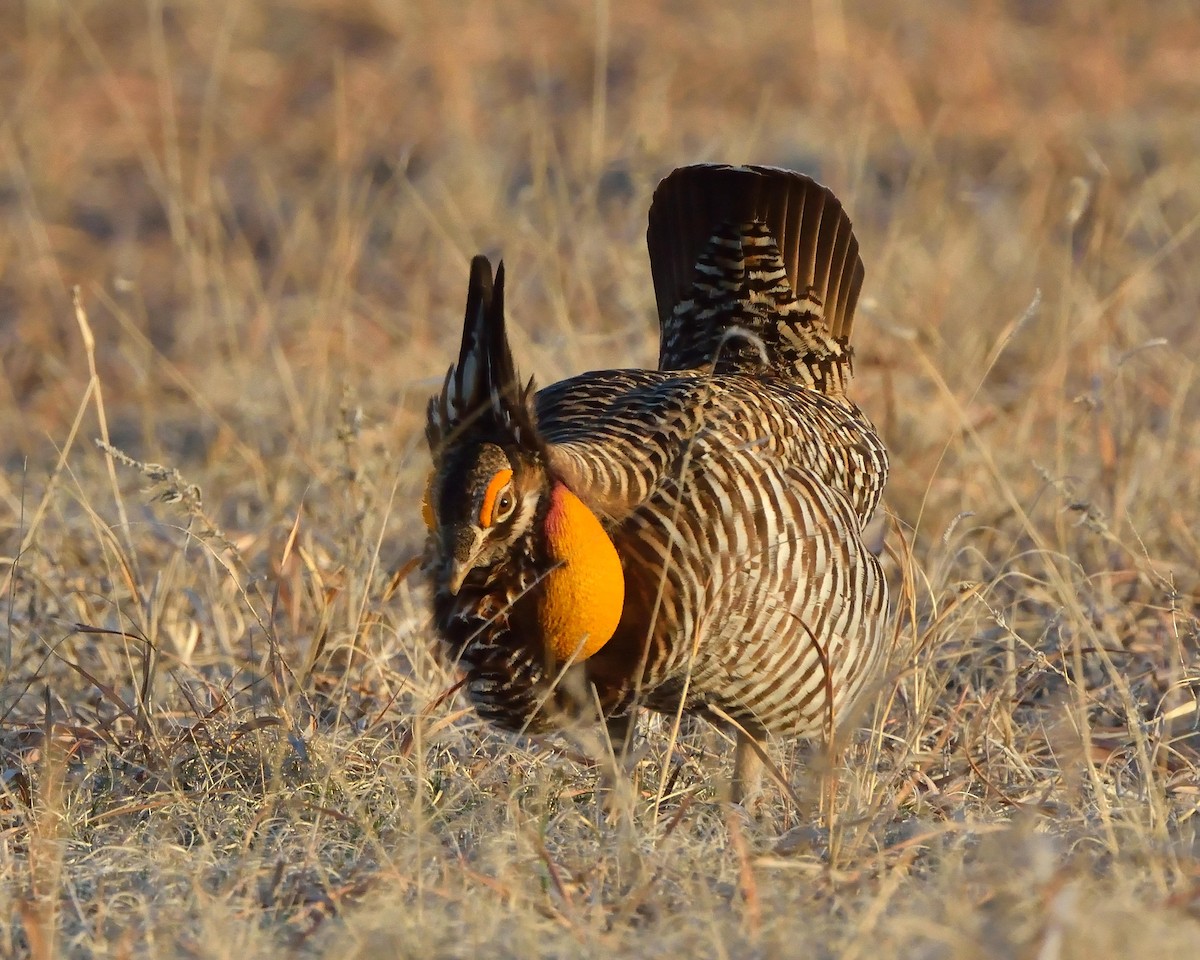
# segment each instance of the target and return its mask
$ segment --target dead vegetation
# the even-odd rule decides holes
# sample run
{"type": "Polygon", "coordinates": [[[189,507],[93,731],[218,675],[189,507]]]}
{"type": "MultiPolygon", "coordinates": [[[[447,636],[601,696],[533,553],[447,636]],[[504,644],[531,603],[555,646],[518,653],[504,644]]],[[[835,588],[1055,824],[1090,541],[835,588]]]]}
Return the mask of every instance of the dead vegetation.
{"type": "Polygon", "coordinates": [[[1200,945],[1200,538],[1200,396],[1197,385],[1200,231],[1200,26],[1187,2],[717,4],[351,3],[346,0],[204,3],[25,0],[0,7],[0,364],[0,956],[283,956],[1194,957],[1200,945]],[[804,168],[835,188],[853,213],[867,264],[855,390],[894,451],[887,537],[895,583],[895,680],[837,764],[803,745],[774,745],[801,803],[774,790],[753,820],[716,801],[732,755],[715,732],[651,723],[623,812],[607,817],[583,751],[569,738],[519,743],[486,728],[450,692],[456,678],[436,659],[412,558],[419,546],[423,403],[453,354],[469,255],[502,253],[509,265],[517,352],[543,383],[589,367],[652,363],[656,330],[641,237],[650,189],[673,166],[706,158],[804,168]]]}

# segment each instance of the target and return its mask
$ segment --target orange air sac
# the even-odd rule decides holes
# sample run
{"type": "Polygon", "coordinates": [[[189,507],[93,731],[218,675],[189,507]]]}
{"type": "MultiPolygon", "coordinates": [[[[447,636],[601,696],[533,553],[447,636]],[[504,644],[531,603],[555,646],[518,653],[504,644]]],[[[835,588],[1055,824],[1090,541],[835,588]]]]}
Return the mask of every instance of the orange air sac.
{"type": "Polygon", "coordinates": [[[619,557],[611,540],[592,511],[561,483],[554,483],[550,493],[550,507],[545,519],[545,533],[550,557],[558,563],[544,578],[538,601],[538,621],[548,648],[559,662],[584,660],[598,651],[612,636],[620,621],[624,600],[624,577],[619,557]]]}

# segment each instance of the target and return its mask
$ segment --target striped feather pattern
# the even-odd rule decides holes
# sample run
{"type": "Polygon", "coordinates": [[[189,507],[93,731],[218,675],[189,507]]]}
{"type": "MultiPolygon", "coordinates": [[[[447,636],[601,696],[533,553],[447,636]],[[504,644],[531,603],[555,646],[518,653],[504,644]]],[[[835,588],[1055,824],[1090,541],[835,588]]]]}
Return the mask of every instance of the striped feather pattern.
{"type": "Polygon", "coordinates": [[[861,533],[880,499],[887,468],[886,450],[863,416],[794,383],[766,377],[638,374],[640,385],[595,417],[598,430],[579,438],[578,412],[565,397],[585,397],[590,378],[629,376],[624,372],[590,374],[557,384],[538,395],[542,432],[554,449],[592,489],[615,484],[626,501],[640,504],[613,529],[613,539],[626,564],[627,604],[617,635],[587,664],[606,704],[641,702],[654,709],[673,711],[686,688],[686,708],[704,713],[711,703],[752,729],[809,736],[822,732],[830,718],[839,718],[878,677],[883,648],[881,630],[888,591],[877,559],[862,546],[861,533]],[[629,415],[635,407],[660,413],[656,430],[647,434],[645,416],[629,415]],[[640,676],[630,676],[629,663],[644,662],[640,676]]]}
{"type": "MultiPolygon", "coordinates": [[[[805,736],[828,734],[881,678],[887,587],[878,561],[863,545],[862,532],[878,505],[888,472],[887,451],[871,424],[844,392],[850,375],[849,336],[863,271],[848,219],[833,194],[806,178],[784,171],[703,165],[674,172],[656,191],[648,235],[662,330],[660,369],[593,371],[543,388],[533,399],[533,420],[509,437],[506,454],[538,477],[527,496],[536,505],[500,558],[471,571],[458,593],[446,588],[435,536],[432,572],[435,623],[466,673],[466,690],[482,716],[511,730],[549,730],[598,704],[607,716],[621,716],[640,704],[664,712],[683,708],[715,720],[728,715],[753,732],[805,736]],[[589,661],[566,667],[551,661],[522,600],[547,572],[543,493],[555,481],[566,485],[601,519],[622,561],[626,596],[616,634],[589,661]]],[[[448,405],[434,401],[429,432],[444,501],[459,495],[450,446],[483,442],[467,427],[433,422],[448,405]]],[[[512,370],[511,359],[475,363],[465,339],[458,368],[512,370]]],[[[464,383],[449,377],[461,397],[489,394],[464,383]]],[[[493,354],[508,345],[475,332],[493,354]]],[[[514,396],[512,387],[493,388],[490,396],[514,396]]],[[[485,418],[493,444],[497,417],[485,418]]]]}

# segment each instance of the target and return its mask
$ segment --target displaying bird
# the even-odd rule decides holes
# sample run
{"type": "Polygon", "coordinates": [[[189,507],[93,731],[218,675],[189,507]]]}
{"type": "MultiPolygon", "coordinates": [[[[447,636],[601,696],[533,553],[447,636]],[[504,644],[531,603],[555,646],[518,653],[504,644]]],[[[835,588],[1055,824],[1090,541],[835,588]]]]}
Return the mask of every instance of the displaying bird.
{"type": "Polygon", "coordinates": [[[887,450],[871,423],[845,393],[852,370],[850,334],[864,272],[849,218],[831,191],[799,173],[766,167],[702,164],[675,169],[654,193],[647,237],[661,332],[658,368],[591,371],[537,390],[517,376],[505,330],[504,269],[479,256],[472,261],[460,354],[428,408],[427,437],[434,465],[426,495],[427,559],[434,623],[450,658],[465,672],[465,690],[481,717],[512,731],[540,732],[599,715],[624,737],[637,707],[698,715],[737,730],[734,795],[752,778],[764,735],[830,737],[882,678],[887,588],[879,562],[864,546],[863,531],[879,501],[888,473],[887,450]]]}

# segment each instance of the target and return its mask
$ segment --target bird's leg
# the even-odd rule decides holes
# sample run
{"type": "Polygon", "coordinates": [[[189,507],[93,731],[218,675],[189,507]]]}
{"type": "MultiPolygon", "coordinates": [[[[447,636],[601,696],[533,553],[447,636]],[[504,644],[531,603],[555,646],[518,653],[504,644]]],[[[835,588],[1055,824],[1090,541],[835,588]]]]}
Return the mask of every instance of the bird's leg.
{"type": "Polygon", "coordinates": [[[636,726],[637,714],[635,708],[622,715],[605,717],[607,743],[602,745],[600,789],[604,797],[603,804],[610,817],[619,813],[631,813],[636,792],[633,782],[633,774],[640,757],[633,748],[636,726]]]}
{"type": "Polygon", "coordinates": [[[631,708],[620,716],[609,716],[605,720],[608,735],[614,756],[619,767],[632,753],[633,743],[636,726],[637,714],[636,708],[631,708]]]}
{"type": "Polygon", "coordinates": [[[634,748],[636,730],[637,712],[636,708],[631,708],[621,715],[605,717],[605,723],[608,740],[608,745],[611,749],[611,765],[606,764],[607,771],[606,776],[614,787],[621,781],[629,782],[635,769],[641,758],[641,753],[634,748]]]}
{"type": "Polygon", "coordinates": [[[754,805],[761,794],[761,785],[763,766],[760,754],[761,746],[752,735],[744,730],[738,729],[734,757],[734,770],[730,785],[730,800],[734,803],[749,807],[754,805]]]}

